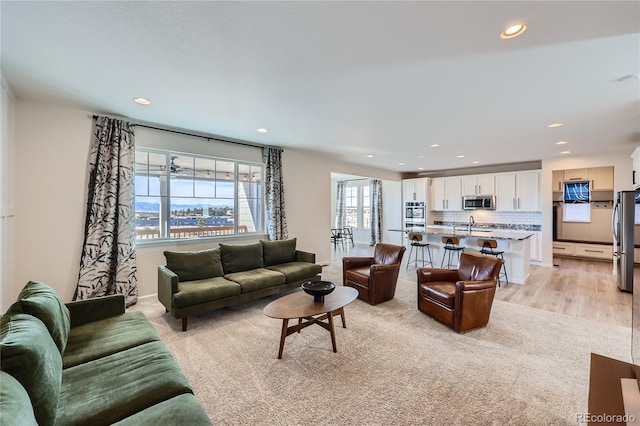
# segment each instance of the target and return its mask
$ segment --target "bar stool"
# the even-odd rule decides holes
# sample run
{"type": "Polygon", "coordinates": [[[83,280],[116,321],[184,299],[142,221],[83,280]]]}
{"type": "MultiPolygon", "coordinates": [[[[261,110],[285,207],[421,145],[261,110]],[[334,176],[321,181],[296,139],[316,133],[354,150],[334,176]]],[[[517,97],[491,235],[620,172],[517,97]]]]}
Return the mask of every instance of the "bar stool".
{"type": "Polygon", "coordinates": [[[442,242],[446,244],[443,247],[444,251],[442,260],[441,264],[441,268],[444,267],[444,261],[447,256],[447,263],[446,268],[457,267],[457,264],[451,264],[451,258],[453,253],[457,253],[458,264],[459,264],[460,252],[464,251],[464,247],[459,247],[459,238],[455,236],[442,236],[442,242]]]}
{"type": "Polygon", "coordinates": [[[407,264],[406,268],[407,270],[412,263],[417,267],[418,263],[418,250],[422,251],[421,252],[421,259],[422,267],[425,267],[427,263],[432,267],[433,267],[432,257],[430,249],[430,244],[423,241],[423,235],[418,232],[408,232],[408,238],[411,242],[411,246],[407,264]],[[424,251],[426,247],[429,258],[429,262],[425,261],[424,251]],[[411,260],[411,256],[414,249],[415,246],[415,253],[414,260],[411,260]]]}
{"type": "Polygon", "coordinates": [[[345,241],[346,242],[350,241],[352,245],[352,247],[355,247],[353,237],[352,227],[343,227],[343,237],[345,241]]]}
{"type": "Polygon", "coordinates": [[[332,242],[334,246],[334,250],[337,249],[338,241],[342,246],[344,249],[344,237],[341,228],[332,228],[331,231],[331,242],[332,242]]]}
{"type": "MultiPolygon", "coordinates": [[[[478,246],[482,247],[479,253],[486,255],[491,255],[497,257],[499,257],[504,260],[504,256],[503,255],[504,251],[500,250],[495,250],[498,246],[496,240],[490,239],[478,239],[478,246]]],[[[504,277],[507,284],[509,283],[505,264],[503,261],[502,270],[503,271],[498,277],[498,285],[499,287],[501,282],[500,277],[504,277]]]]}

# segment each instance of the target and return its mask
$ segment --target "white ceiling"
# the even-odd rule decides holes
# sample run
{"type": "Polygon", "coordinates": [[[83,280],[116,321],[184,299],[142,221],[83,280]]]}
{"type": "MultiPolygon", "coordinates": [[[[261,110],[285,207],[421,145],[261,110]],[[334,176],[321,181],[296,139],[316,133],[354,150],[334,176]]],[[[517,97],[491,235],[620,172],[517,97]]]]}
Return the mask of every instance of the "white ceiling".
{"type": "Polygon", "coordinates": [[[640,73],[640,3],[607,1],[527,2],[397,2],[295,2],[15,2],[1,1],[1,69],[17,97],[53,100],[73,107],[264,144],[314,150],[339,159],[404,172],[465,167],[527,161],[559,156],[563,149],[575,154],[627,148],[640,144],[640,84],[637,79],[619,81],[625,76],[640,73]],[[503,41],[498,36],[503,26],[516,20],[525,20],[529,30],[519,38],[503,41]],[[143,107],[132,102],[137,95],[149,98],[153,104],[143,107]],[[564,122],[561,128],[548,129],[551,122],[564,122]],[[256,132],[261,126],[270,130],[264,135],[256,132]],[[567,145],[557,146],[557,140],[567,140],[567,145]]]}

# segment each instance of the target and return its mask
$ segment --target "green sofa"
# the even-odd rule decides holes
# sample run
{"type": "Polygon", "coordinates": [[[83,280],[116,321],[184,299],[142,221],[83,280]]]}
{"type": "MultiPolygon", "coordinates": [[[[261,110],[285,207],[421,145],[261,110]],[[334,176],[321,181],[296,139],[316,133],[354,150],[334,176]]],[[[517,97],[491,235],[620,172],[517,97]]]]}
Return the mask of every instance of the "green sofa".
{"type": "Polygon", "coordinates": [[[43,283],[30,281],[22,290],[17,300],[0,319],[0,424],[5,425],[151,425],[166,424],[211,425],[211,421],[193,394],[187,379],[151,324],[141,312],[125,312],[125,299],[122,294],[63,304],[53,288],[43,283]]]}
{"type": "Polygon", "coordinates": [[[238,245],[220,244],[218,249],[182,252],[164,251],[167,264],[158,266],[158,298],[168,312],[176,319],[182,319],[182,330],[186,332],[188,316],[200,314],[275,294],[298,287],[305,281],[320,280],[321,266],[315,263],[315,254],[296,250],[296,238],[287,240],[273,241],[261,241],[252,244],[238,245]]]}

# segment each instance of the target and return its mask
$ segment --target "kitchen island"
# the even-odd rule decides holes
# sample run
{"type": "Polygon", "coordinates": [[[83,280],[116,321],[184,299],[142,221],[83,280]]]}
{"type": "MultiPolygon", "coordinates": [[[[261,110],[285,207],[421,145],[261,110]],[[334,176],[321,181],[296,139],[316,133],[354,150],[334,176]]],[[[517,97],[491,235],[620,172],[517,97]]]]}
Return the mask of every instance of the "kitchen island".
{"type": "MultiPolygon", "coordinates": [[[[433,259],[434,267],[440,267],[444,253],[442,237],[453,235],[459,238],[461,247],[464,247],[466,252],[478,253],[482,247],[477,244],[479,239],[495,239],[498,246],[495,250],[504,251],[504,257],[509,283],[524,284],[530,270],[530,238],[535,234],[530,231],[476,228],[472,227],[470,231],[466,228],[446,226],[429,225],[424,229],[407,228],[403,229],[390,229],[388,230],[407,233],[412,232],[420,232],[423,236],[423,240],[430,244],[433,259]]],[[[405,239],[405,243],[409,251],[410,241],[405,239]]]]}

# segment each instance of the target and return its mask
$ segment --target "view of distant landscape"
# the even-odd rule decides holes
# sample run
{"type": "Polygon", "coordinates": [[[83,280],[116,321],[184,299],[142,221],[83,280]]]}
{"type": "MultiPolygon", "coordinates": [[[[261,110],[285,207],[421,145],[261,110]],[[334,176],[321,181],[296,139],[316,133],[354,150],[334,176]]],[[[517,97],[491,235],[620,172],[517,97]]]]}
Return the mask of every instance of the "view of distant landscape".
{"type": "MultiPolygon", "coordinates": [[[[233,226],[234,209],[230,206],[213,206],[201,203],[172,205],[171,210],[170,227],[215,226],[233,226]]],[[[160,206],[159,202],[136,201],[135,206],[135,224],[136,228],[159,228],[159,218],[160,206]]]]}

